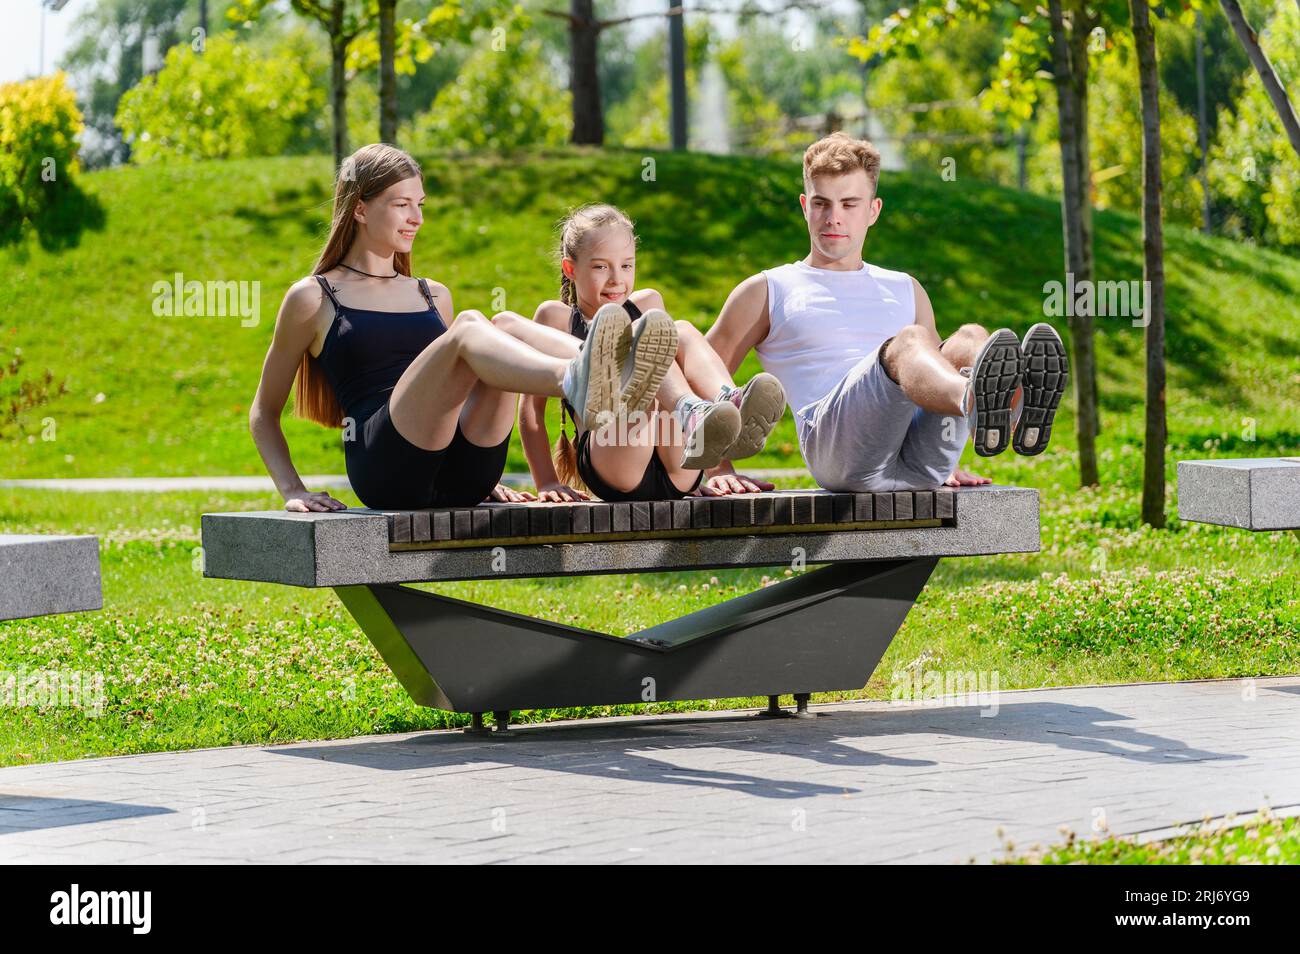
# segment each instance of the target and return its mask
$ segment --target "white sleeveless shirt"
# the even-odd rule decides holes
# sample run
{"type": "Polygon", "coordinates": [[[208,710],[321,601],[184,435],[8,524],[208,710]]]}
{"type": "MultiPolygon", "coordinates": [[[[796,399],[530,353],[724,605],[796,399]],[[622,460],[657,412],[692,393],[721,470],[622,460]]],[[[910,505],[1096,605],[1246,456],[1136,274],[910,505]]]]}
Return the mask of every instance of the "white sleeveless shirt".
{"type": "Polygon", "coordinates": [[[800,261],[763,271],[767,281],[770,332],[755,349],[764,370],[776,376],[785,390],[801,438],[806,422],[804,412],[827,395],[850,370],[885,341],[915,321],[915,301],[911,275],[885,269],[864,262],[859,270],[846,272],[817,268],[800,261]]]}

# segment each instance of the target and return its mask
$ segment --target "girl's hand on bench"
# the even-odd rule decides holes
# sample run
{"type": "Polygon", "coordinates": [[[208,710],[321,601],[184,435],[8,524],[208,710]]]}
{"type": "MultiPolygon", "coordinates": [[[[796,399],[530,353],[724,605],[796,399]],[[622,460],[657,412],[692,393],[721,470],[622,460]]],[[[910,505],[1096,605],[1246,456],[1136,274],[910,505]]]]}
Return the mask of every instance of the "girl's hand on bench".
{"type": "Polygon", "coordinates": [[[501,502],[524,502],[533,501],[538,498],[531,492],[524,490],[516,490],[498,482],[489,496],[489,500],[501,502]]]}
{"type": "Polygon", "coordinates": [[[323,512],[347,509],[347,505],[337,500],[326,492],[312,492],[304,490],[286,495],[285,509],[292,512],[323,512]]]}
{"type": "Polygon", "coordinates": [[[775,490],[775,484],[758,478],[732,472],[708,476],[693,496],[717,496],[744,493],[755,493],[775,490]]]}
{"type": "Polygon", "coordinates": [[[562,483],[554,483],[539,487],[538,499],[544,502],[572,502],[592,499],[589,494],[562,483]]]}

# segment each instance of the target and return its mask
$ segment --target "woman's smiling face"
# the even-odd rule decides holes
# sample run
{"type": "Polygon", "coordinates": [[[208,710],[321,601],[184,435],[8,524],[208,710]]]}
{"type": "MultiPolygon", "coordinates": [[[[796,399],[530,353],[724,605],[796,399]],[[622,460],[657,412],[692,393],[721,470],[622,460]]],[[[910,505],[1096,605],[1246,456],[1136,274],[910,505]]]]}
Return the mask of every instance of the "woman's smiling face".
{"type": "Polygon", "coordinates": [[[421,179],[414,176],[392,184],[378,195],[360,204],[365,220],[359,223],[376,243],[389,245],[398,252],[410,252],[415,237],[423,222],[422,206],[425,200],[421,179]]]}
{"type": "Polygon", "coordinates": [[[573,282],[579,305],[584,311],[597,309],[606,303],[622,304],[635,288],[635,263],[636,247],[634,237],[627,228],[615,224],[599,229],[589,235],[574,259],[565,259],[562,266],[573,282]]]}

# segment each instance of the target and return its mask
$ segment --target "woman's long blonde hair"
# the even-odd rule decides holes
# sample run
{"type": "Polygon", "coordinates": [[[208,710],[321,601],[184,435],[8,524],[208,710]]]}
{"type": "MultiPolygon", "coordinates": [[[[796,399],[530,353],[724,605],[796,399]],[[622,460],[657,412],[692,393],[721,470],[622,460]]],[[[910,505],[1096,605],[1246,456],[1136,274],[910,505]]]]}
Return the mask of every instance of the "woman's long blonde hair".
{"type": "MultiPolygon", "coordinates": [[[[342,260],[354,241],[358,227],[354,214],[358,200],[370,200],[394,183],[413,177],[423,178],[420,166],[409,154],[389,144],[375,143],[361,147],[342,162],[336,181],[331,229],[327,240],[311,274],[319,275],[336,267],[342,260]]],[[[308,351],[304,355],[297,371],[293,413],[328,427],[343,427],[343,410],[316,357],[308,351]]],[[[409,277],[411,273],[409,253],[399,251],[394,254],[394,268],[398,273],[409,277]]]]}
{"type": "MultiPolygon", "coordinates": [[[[577,304],[576,288],[563,269],[563,259],[575,260],[593,233],[603,228],[615,225],[625,227],[636,243],[634,223],[628,215],[613,205],[605,204],[588,204],[571,211],[559,225],[557,256],[560,261],[560,300],[571,307],[577,304]]],[[[563,484],[579,489],[588,489],[578,473],[576,449],[564,429],[564,412],[562,408],[561,429],[553,448],[553,460],[557,476],[563,484]]]]}

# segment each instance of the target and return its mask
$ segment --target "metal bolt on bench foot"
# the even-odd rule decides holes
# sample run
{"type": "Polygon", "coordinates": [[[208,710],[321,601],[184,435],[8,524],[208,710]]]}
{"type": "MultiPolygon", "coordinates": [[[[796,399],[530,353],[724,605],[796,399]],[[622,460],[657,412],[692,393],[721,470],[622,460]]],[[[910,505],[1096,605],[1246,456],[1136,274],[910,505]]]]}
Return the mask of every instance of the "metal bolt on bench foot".
{"type": "Polygon", "coordinates": [[[485,726],[482,712],[475,712],[471,714],[471,725],[462,730],[464,734],[471,735],[488,735],[492,733],[492,730],[485,726]]]}
{"type": "Polygon", "coordinates": [[[789,718],[794,715],[779,706],[779,695],[768,695],[768,708],[754,714],[754,718],[789,718]]]}

